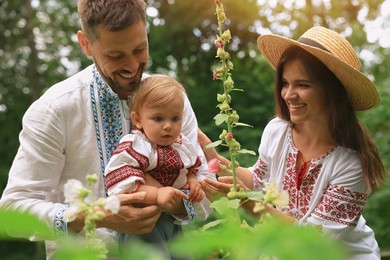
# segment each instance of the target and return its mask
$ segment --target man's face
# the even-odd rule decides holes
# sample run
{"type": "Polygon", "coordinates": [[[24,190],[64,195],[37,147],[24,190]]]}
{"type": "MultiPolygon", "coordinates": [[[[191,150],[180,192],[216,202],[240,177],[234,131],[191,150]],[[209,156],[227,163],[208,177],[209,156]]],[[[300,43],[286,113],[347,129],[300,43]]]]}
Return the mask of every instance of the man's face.
{"type": "Polygon", "coordinates": [[[114,32],[110,31],[102,24],[96,27],[97,37],[93,42],[89,41],[83,32],[78,32],[78,37],[82,48],[86,55],[92,57],[99,72],[105,81],[120,98],[125,99],[137,88],[142,77],[142,74],[148,61],[148,42],[145,24],[142,20],[122,30],[114,32]]]}

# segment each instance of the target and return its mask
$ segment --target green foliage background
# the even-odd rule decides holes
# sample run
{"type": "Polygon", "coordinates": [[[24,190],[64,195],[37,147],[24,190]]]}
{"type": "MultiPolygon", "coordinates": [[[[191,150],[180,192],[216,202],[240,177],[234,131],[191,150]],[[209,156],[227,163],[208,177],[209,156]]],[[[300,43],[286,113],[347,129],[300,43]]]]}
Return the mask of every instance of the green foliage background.
{"type": "MultiPolygon", "coordinates": [[[[368,42],[364,25],[378,17],[383,17],[382,27],[389,26],[380,12],[383,1],[320,1],[306,0],[303,7],[286,1],[222,0],[229,20],[228,25],[234,38],[229,48],[234,63],[233,78],[236,86],[246,92],[234,92],[233,105],[240,115],[240,121],[254,126],[254,128],[238,128],[236,134],[238,140],[244,148],[256,151],[265,125],[274,114],[273,93],[273,84],[274,74],[266,62],[259,54],[256,44],[258,34],[270,32],[296,38],[313,25],[322,25],[343,33],[350,40],[361,55],[363,70],[372,76],[381,96],[381,106],[358,115],[368,127],[374,136],[386,167],[390,168],[390,110],[390,73],[387,73],[390,66],[389,49],[381,47],[378,42],[368,42]]],[[[41,0],[26,1],[18,0],[0,0],[0,81],[0,137],[1,141],[0,158],[0,192],[5,188],[10,166],[18,148],[18,134],[21,129],[22,117],[28,106],[53,84],[73,74],[90,63],[80,50],[76,38],[78,28],[76,8],[76,0],[63,1],[41,0]]],[[[182,1],[176,0],[148,0],[150,55],[149,71],[167,73],[177,78],[186,88],[201,127],[212,140],[216,140],[222,129],[215,126],[213,118],[218,112],[216,98],[221,83],[212,81],[212,69],[217,63],[213,42],[217,29],[213,0],[182,1]]],[[[369,225],[373,228],[382,249],[390,250],[390,211],[387,206],[390,200],[390,186],[388,185],[373,193],[367,203],[363,213],[369,225]]],[[[38,260],[42,254],[42,245],[25,243],[26,250],[15,250],[22,242],[0,243],[0,253],[10,259],[23,259],[23,253],[29,256],[36,254],[38,260]]],[[[253,155],[238,158],[242,166],[251,166],[256,159],[253,155]]]]}

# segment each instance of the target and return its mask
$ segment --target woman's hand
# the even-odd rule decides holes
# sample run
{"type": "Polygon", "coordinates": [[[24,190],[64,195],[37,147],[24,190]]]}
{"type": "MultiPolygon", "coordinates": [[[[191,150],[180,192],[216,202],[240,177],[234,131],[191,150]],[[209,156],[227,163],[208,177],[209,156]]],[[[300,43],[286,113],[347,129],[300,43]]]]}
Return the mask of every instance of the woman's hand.
{"type": "MultiPolygon", "coordinates": [[[[207,197],[210,201],[213,201],[223,196],[227,196],[227,195],[233,187],[233,177],[231,176],[220,176],[217,181],[209,179],[205,179],[201,181],[200,182],[205,193],[207,197]]],[[[243,188],[245,190],[249,190],[239,178],[236,178],[237,183],[236,184],[237,189],[243,188]]]]}

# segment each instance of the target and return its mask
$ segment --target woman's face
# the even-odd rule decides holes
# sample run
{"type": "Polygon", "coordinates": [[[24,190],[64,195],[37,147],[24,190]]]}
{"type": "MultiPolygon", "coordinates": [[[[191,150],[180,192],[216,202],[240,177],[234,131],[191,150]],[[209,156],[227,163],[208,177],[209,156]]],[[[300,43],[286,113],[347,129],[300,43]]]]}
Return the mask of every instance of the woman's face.
{"type": "Polygon", "coordinates": [[[283,67],[282,81],[283,85],[281,91],[281,95],[285,102],[289,110],[290,116],[290,120],[295,124],[300,124],[306,122],[327,122],[329,116],[325,93],[324,92],[322,86],[315,82],[309,77],[303,64],[300,60],[294,59],[286,62],[283,67]]]}

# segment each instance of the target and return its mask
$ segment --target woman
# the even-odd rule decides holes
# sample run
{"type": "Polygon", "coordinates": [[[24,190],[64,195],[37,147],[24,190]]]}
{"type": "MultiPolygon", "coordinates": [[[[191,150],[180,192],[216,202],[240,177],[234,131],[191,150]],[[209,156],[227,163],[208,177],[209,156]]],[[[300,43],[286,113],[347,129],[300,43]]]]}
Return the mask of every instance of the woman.
{"type": "MultiPolygon", "coordinates": [[[[352,259],[380,259],[379,249],[372,230],[366,225],[361,213],[370,192],[384,181],[387,174],[380,159],[378,151],[367,130],[357,119],[355,112],[371,108],[379,104],[379,96],[374,85],[360,70],[360,62],[350,43],[334,31],[321,27],[312,27],[297,41],[275,35],[261,35],[258,40],[258,47],[271,66],[276,69],[275,99],[276,105],[276,117],[270,121],[264,130],[259,148],[259,157],[254,166],[247,169],[241,167],[237,169],[237,175],[247,188],[256,190],[264,188],[264,182],[276,181],[280,188],[289,192],[289,206],[283,209],[265,208],[271,215],[285,219],[288,223],[319,226],[326,232],[345,243],[352,259]]],[[[229,177],[225,177],[218,182],[205,180],[201,182],[206,193],[210,198],[214,193],[226,192],[230,189],[229,177]]],[[[213,149],[209,149],[205,151],[208,160],[216,158],[228,167],[229,161],[221,156],[213,149]]],[[[207,145],[210,141],[201,131],[199,135],[201,145],[207,145]]]]}

